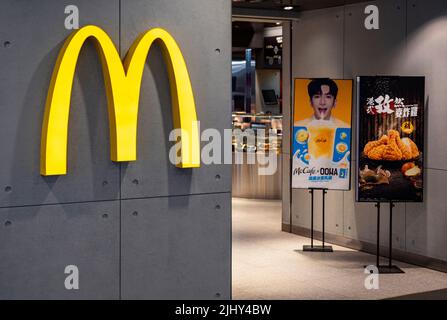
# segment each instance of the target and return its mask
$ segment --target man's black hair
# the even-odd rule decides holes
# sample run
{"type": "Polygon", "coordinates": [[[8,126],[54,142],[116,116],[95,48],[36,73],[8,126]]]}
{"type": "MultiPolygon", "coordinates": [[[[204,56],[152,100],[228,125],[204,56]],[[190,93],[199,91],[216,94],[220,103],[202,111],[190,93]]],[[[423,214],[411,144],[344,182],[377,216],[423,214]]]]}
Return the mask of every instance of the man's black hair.
{"type": "Polygon", "coordinates": [[[322,91],[321,86],[325,85],[329,86],[329,94],[333,95],[334,97],[334,101],[337,97],[338,91],[338,87],[336,83],[331,79],[327,78],[319,78],[317,79],[313,79],[308,85],[308,93],[311,100],[314,95],[321,95],[322,91]]]}

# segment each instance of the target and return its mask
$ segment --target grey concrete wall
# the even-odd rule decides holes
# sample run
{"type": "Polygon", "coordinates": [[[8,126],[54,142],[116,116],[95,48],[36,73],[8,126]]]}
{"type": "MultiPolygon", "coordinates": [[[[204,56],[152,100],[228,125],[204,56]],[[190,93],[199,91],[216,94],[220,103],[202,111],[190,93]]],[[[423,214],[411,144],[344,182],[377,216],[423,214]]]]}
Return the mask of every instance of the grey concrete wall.
{"type": "MultiPolygon", "coordinates": [[[[231,165],[210,165],[195,169],[178,169],[169,163],[168,154],[171,144],[167,137],[172,127],[171,102],[168,79],[160,49],[156,44],[150,52],[144,72],[140,99],[137,162],[118,164],[110,160],[107,108],[100,61],[93,44],[88,41],[82,50],[75,77],[71,102],[68,151],[68,175],[56,177],[41,177],[39,172],[40,134],[46,95],[56,58],[64,41],[72,31],[64,28],[66,3],[57,0],[29,1],[4,0],[0,4],[0,111],[0,270],[0,299],[34,298],[113,299],[143,298],[162,299],[228,299],[231,295],[231,165]],[[64,287],[64,268],[68,265],[77,265],[80,273],[80,289],[68,291],[64,287]]],[[[90,24],[98,25],[108,33],[123,58],[132,43],[139,34],[153,27],[165,27],[177,40],[189,69],[201,129],[215,128],[221,131],[231,126],[230,80],[231,70],[231,2],[227,0],[74,0],[69,2],[79,7],[80,27],[90,24]]]]}
{"type": "MultiPolygon", "coordinates": [[[[447,154],[447,145],[444,140],[447,117],[445,81],[447,70],[446,52],[447,48],[447,3],[443,0],[382,0],[302,13],[301,20],[293,23],[293,66],[292,71],[293,77],[316,77],[325,76],[341,78],[353,78],[358,75],[422,75],[426,77],[426,123],[427,131],[425,168],[426,172],[424,203],[399,203],[394,210],[393,246],[407,252],[447,261],[447,201],[445,197],[444,182],[447,177],[447,166],[445,161],[447,154]],[[369,4],[377,5],[380,11],[380,30],[366,30],[363,23],[365,18],[364,9],[369,4]]],[[[327,198],[327,214],[326,231],[333,234],[372,243],[376,242],[376,211],[373,203],[355,203],[355,189],[346,192],[329,191],[327,198]]],[[[310,228],[310,196],[306,190],[293,190],[292,213],[292,225],[310,228]]],[[[381,244],[387,245],[389,205],[384,205],[381,232],[381,244]]],[[[283,222],[288,225],[289,218],[288,207],[283,212],[283,222]]],[[[321,231],[321,216],[316,215],[316,229],[321,231]]],[[[354,137],[352,169],[356,166],[354,137]]],[[[316,212],[320,212],[320,200],[316,204],[316,212]]],[[[287,188],[283,197],[287,197],[287,188]]],[[[322,196],[317,193],[317,200],[322,196]]],[[[285,175],[291,174],[285,170],[285,175]]]]}

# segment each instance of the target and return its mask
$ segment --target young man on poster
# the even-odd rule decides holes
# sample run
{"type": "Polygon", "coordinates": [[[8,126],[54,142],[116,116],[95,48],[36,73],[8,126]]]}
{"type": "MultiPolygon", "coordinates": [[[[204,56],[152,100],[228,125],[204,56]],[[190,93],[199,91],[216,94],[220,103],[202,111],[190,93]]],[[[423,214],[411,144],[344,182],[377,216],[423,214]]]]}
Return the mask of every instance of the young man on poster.
{"type": "Polygon", "coordinates": [[[334,116],[332,112],[337,104],[338,87],[334,80],[326,78],[312,80],[307,87],[307,92],[309,97],[310,105],[313,111],[312,116],[294,123],[295,152],[294,153],[294,168],[293,172],[295,183],[295,187],[307,187],[343,189],[349,188],[350,125],[334,116]]]}
{"type": "Polygon", "coordinates": [[[326,122],[321,122],[320,125],[343,128],[350,128],[350,125],[336,118],[332,115],[332,111],[336,106],[337,102],[338,88],[337,84],[332,79],[326,78],[314,79],[308,85],[308,93],[310,101],[310,105],[314,112],[312,116],[303,120],[295,122],[294,126],[308,126],[312,122],[320,120],[326,122]]]}

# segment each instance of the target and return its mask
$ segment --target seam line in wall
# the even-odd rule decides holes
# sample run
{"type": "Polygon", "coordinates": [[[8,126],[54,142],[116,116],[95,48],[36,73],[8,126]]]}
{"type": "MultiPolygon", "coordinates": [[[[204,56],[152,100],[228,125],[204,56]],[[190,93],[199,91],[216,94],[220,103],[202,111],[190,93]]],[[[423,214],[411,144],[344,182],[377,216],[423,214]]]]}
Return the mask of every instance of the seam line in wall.
{"type": "Polygon", "coordinates": [[[433,170],[442,171],[447,171],[447,169],[437,168],[435,168],[425,167],[425,169],[433,170]]]}
{"type": "Polygon", "coordinates": [[[123,200],[140,200],[144,199],[163,198],[183,197],[188,196],[198,196],[205,195],[222,194],[226,194],[231,193],[231,189],[230,191],[214,192],[205,193],[183,194],[168,195],[152,196],[141,197],[129,198],[124,198],[120,197],[116,199],[94,200],[68,202],[49,203],[45,204],[16,205],[18,206],[0,206],[0,209],[13,209],[17,208],[38,207],[53,206],[60,205],[85,204],[92,203],[107,202],[111,202],[116,201],[120,202],[123,200]]]}

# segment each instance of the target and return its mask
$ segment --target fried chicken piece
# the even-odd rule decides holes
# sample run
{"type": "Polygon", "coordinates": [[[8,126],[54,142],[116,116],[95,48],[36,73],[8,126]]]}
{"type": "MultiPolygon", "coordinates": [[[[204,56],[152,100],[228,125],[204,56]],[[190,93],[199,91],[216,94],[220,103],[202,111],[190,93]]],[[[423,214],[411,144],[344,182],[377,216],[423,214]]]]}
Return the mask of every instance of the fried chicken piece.
{"type": "Polygon", "coordinates": [[[401,140],[404,145],[408,148],[410,148],[411,152],[411,158],[409,159],[413,159],[419,156],[420,153],[417,146],[415,142],[414,142],[409,138],[402,138],[401,140]]]}
{"type": "Polygon", "coordinates": [[[402,159],[402,152],[399,148],[397,144],[397,137],[399,137],[399,133],[397,131],[393,130],[389,130],[388,133],[389,137],[389,141],[383,153],[383,160],[393,161],[397,161],[402,159]]]}
{"type": "Polygon", "coordinates": [[[399,132],[398,132],[394,130],[391,130],[388,132],[393,131],[393,137],[395,134],[396,138],[396,142],[398,146],[402,153],[402,160],[410,160],[415,158],[419,155],[419,151],[417,145],[409,138],[400,138],[399,132]]]}
{"type": "Polygon", "coordinates": [[[413,159],[411,147],[402,142],[399,132],[395,130],[389,130],[388,133],[394,137],[395,137],[397,145],[402,154],[402,160],[408,160],[413,159]]]}
{"type": "Polygon", "coordinates": [[[381,160],[383,159],[383,155],[387,147],[388,146],[384,144],[382,145],[381,145],[372,149],[366,154],[369,159],[376,160],[381,160]]]}
{"type": "Polygon", "coordinates": [[[395,140],[396,140],[397,137],[400,136],[399,132],[395,130],[391,129],[389,130],[388,131],[388,135],[391,141],[392,139],[395,140]]]}
{"type": "Polygon", "coordinates": [[[398,161],[402,159],[402,153],[398,147],[397,144],[393,143],[395,144],[390,144],[386,146],[385,150],[383,152],[383,160],[392,161],[398,161]]]}
{"type": "Polygon", "coordinates": [[[388,143],[389,139],[387,135],[383,135],[379,140],[375,141],[371,141],[366,144],[364,148],[364,153],[370,158],[369,154],[371,150],[375,148],[380,146],[385,145],[388,143]]]}
{"type": "Polygon", "coordinates": [[[403,156],[402,157],[403,160],[410,160],[414,158],[413,153],[410,146],[408,146],[402,142],[403,141],[399,138],[398,137],[397,142],[398,146],[401,151],[403,156]]]}

